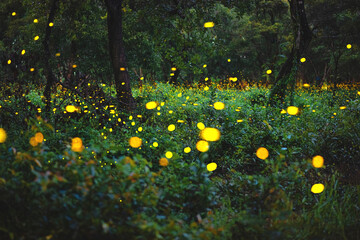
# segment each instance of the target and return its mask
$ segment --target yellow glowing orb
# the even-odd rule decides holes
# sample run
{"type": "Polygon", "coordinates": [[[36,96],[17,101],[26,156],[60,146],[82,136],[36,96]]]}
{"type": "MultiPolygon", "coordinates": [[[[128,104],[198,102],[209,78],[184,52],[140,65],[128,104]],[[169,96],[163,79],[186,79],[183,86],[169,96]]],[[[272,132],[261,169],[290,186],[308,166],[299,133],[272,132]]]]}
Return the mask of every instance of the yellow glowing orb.
{"type": "Polygon", "coordinates": [[[266,148],[262,147],[258,148],[256,152],[256,156],[261,159],[264,160],[267,158],[268,158],[269,154],[268,150],[266,148]]]}
{"type": "Polygon", "coordinates": [[[30,68],[30,72],[32,72],[36,70],[34,68],[30,68]]]}
{"type": "Polygon", "coordinates": [[[225,104],[221,102],[215,102],[214,104],[214,108],[217,110],[223,110],[225,106],[225,104]]]}
{"type": "Polygon", "coordinates": [[[24,49],[21,51],[21,55],[24,55],[26,51],[24,49]]]}
{"type": "Polygon", "coordinates": [[[170,76],[174,76],[174,73],[170,73],[170,76]]]}
{"type": "Polygon", "coordinates": [[[207,165],[207,169],[208,171],[212,171],[216,170],[217,166],[217,164],[213,162],[208,164],[207,165]]]}
{"type": "Polygon", "coordinates": [[[154,101],[152,101],[147,103],[146,104],[146,109],[155,109],[156,108],[158,104],[154,101]]]}
{"type": "Polygon", "coordinates": [[[154,142],[153,145],[154,147],[158,147],[158,143],[156,142],[154,142]]]}
{"type": "Polygon", "coordinates": [[[39,36],[35,36],[34,39],[35,41],[39,40],[39,36]]]}
{"type": "Polygon", "coordinates": [[[187,153],[191,152],[191,148],[189,147],[185,147],[184,150],[185,153],[187,153]]]}
{"type": "Polygon", "coordinates": [[[139,148],[142,144],[142,139],[138,137],[132,137],[129,139],[129,143],[132,148],[139,148]]]}
{"type": "Polygon", "coordinates": [[[300,60],[303,64],[306,60],[306,58],[301,58],[300,60]]]}
{"type": "Polygon", "coordinates": [[[347,49],[351,49],[352,47],[352,45],[351,44],[347,44],[347,49]]]}
{"type": "Polygon", "coordinates": [[[226,60],[229,62],[231,62],[231,59],[226,60]]]}
{"type": "Polygon", "coordinates": [[[72,145],[71,147],[72,151],[77,152],[81,152],[84,148],[83,143],[81,139],[82,138],[76,137],[74,138],[72,138],[72,145]]]}
{"type": "Polygon", "coordinates": [[[168,126],[168,131],[170,131],[170,132],[175,130],[175,128],[176,128],[174,124],[172,124],[168,126]]]}
{"type": "Polygon", "coordinates": [[[76,107],[72,105],[68,105],[67,107],[66,105],[66,111],[70,113],[75,112],[76,111],[76,107]]]}
{"type": "Polygon", "coordinates": [[[29,144],[34,147],[38,145],[38,143],[35,138],[36,137],[31,137],[29,141],[29,144]]]}
{"type": "Polygon", "coordinates": [[[203,68],[206,68],[208,66],[205,64],[204,63],[203,68]]]}
{"type": "Polygon", "coordinates": [[[204,24],[205,29],[206,28],[210,28],[214,27],[214,22],[207,22],[205,23],[204,24]]]}
{"type": "Polygon", "coordinates": [[[62,54],[59,53],[56,53],[55,56],[58,57],[62,54]]]}
{"type": "Polygon", "coordinates": [[[197,142],[196,147],[198,151],[203,152],[207,152],[209,149],[209,143],[207,141],[201,140],[197,142]]]}
{"type": "Polygon", "coordinates": [[[203,140],[210,141],[218,141],[220,138],[221,134],[219,130],[215,128],[204,128],[200,133],[200,135],[203,140]]]}
{"type": "Polygon", "coordinates": [[[141,128],[140,126],[138,129],[139,132],[142,132],[143,130],[142,126],[141,128]]]}
{"type": "Polygon", "coordinates": [[[122,68],[121,66],[120,71],[125,71],[127,69],[123,67],[122,68]]]}
{"type": "Polygon", "coordinates": [[[176,69],[177,68],[173,67],[172,66],[171,71],[176,71],[176,69]]]}
{"type": "Polygon", "coordinates": [[[44,138],[43,134],[41,132],[37,132],[35,135],[35,138],[36,142],[40,143],[43,142],[44,138]]]}
{"type": "Polygon", "coordinates": [[[314,156],[312,160],[312,163],[313,167],[317,168],[321,168],[323,166],[324,162],[324,160],[322,156],[318,155],[316,156],[314,156]]]}
{"type": "Polygon", "coordinates": [[[198,129],[202,130],[206,127],[205,126],[202,122],[201,122],[197,123],[197,125],[198,129]]]}
{"type": "Polygon", "coordinates": [[[4,143],[6,141],[7,137],[6,131],[2,128],[0,128],[0,143],[4,143]]]}
{"type": "Polygon", "coordinates": [[[306,83],[302,85],[304,86],[302,87],[306,87],[306,88],[310,87],[310,85],[306,83]]]}
{"type": "Polygon", "coordinates": [[[77,65],[75,64],[71,66],[74,68],[77,68],[77,65]]]}
{"type": "Polygon", "coordinates": [[[38,19],[34,19],[33,23],[34,21],[34,23],[38,23],[38,19]]]}
{"type": "Polygon", "coordinates": [[[173,153],[169,151],[165,153],[165,157],[169,159],[173,157],[173,153]]]}
{"type": "Polygon", "coordinates": [[[315,193],[315,194],[323,192],[324,188],[324,185],[320,183],[318,184],[314,184],[311,188],[311,192],[315,193]]]}
{"type": "Polygon", "coordinates": [[[16,16],[16,12],[12,12],[12,16],[16,16]]]}
{"type": "Polygon", "coordinates": [[[283,108],[280,113],[283,114],[287,113],[286,112],[283,108]]]}
{"type": "Polygon", "coordinates": [[[169,163],[167,158],[161,158],[159,161],[159,165],[161,166],[165,166],[164,167],[168,165],[168,163],[169,163]]]}
{"type": "Polygon", "coordinates": [[[342,106],[341,105],[340,110],[342,110],[346,109],[346,106],[342,106]]]}
{"type": "Polygon", "coordinates": [[[287,113],[291,115],[295,115],[298,114],[298,107],[293,106],[289,106],[287,109],[287,113]]]}
{"type": "Polygon", "coordinates": [[[209,87],[207,86],[203,89],[206,91],[210,90],[209,89],[209,87]]]}
{"type": "Polygon", "coordinates": [[[50,27],[53,27],[54,25],[53,21],[52,23],[51,21],[49,24],[50,27]]]}
{"type": "Polygon", "coordinates": [[[11,64],[12,61],[9,59],[7,62],[7,64],[11,64]]]}
{"type": "Polygon", "coordinates": [[[265,72],[269,75],[272,73],[272,69],[271,71],[270,69],[265,72]]]}

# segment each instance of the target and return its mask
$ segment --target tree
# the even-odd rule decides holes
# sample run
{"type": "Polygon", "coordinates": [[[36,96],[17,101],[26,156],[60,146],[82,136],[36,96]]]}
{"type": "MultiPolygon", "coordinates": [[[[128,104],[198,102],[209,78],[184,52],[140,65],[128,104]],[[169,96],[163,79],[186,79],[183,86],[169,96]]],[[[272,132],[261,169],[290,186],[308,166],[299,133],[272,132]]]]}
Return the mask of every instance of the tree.
{"type": "Polygon", "coordinates": [[[117,94],[117,98],[119,102],[120,107],[128,111],[134,110],[136,106],[135,101],[132,95],[130,83],[130,77],[128,72],[124,46],[123,39],[123,18],[122,20],[123,12],[122,8],[123,0],[105,0],[105,4],[107,9],[107,21],[108,31],[109,49],[110,57],[114,74],[115,79],[115,83],[117,94]]]}
{"type": "Polygon", "coordinates": [[[50,115],[51,111],[51,95],[52,89],[57,80],[55,76],[49,63],[50,59],[51,59],[51,55],[49,47],[49,42],[51,34],[52,28],[49,24],[54,22],[55,14],[57,10],[58,6],[59,0],[53,0],[52,3],[48,19],[47,21],[45,37],[43,41],[43,45],[45,54],[44,63],[45,61],[46,80],[47,78],[46,86],[44,90],[45,104],[46,104],[45,109],[46,114],[50,115]]]}
{"type": "Polygon", "coordinates": [[[285,96],[287,88],[290,86],[292,92],[295,86],[296,81],[295,77],[297,72],[298,64],[302,55],[305,53],[311,41],[312,37],[312,33],[309,27],[306,15],[305,8],[305,0],[288,0],[290,7],[290,11],[291,19],[293,27],[293,43],[291,51],[286,61],[282,66],[276,78],[276,82],[271,91],[269,96],[269,100],[272,105],[277,98],[282,101],[285,96]]]}

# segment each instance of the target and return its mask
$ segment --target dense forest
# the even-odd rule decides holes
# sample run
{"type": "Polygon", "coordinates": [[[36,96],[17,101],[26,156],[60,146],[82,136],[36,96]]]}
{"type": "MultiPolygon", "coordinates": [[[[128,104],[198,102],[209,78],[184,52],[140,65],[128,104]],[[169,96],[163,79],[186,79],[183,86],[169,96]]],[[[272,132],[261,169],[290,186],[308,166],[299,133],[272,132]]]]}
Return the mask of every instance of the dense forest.
{"type": "Polygon", "coordinates": [[[1,0],[0,8],[0,239],[351,239],[360,239],[360,26],[360,1],[353,0],[55,0],[1,0]]]}

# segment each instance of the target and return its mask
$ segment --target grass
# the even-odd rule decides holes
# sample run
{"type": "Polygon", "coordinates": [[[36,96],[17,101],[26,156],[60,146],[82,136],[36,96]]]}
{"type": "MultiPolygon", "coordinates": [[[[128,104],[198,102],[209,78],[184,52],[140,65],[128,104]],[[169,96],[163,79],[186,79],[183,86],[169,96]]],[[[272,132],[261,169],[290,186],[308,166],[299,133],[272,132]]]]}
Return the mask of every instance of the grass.
{"type": "MultiPolygon", "coordinates": [[[[215,86],[194,88],[175,87],[158,83],[156,87],[147,85],[133,91],[138,103],[138,108],[131,116],[120,112],[110,106],[100,109],[86,104],[75,96],[69,96],[59,90],[57,98],[58,105],[51,118],[46,119],[37,107],[43,108],[40,95],[35,88],[25,98],[36,104],[32,105],[20,99],[1,97],[0,125],[7,133],[7,140],[0,145],[0,204],[3,215],[0,219],[0,236],[5,239],[77,239],[82,238],[93,239],[102,238],[115,239],[121,236],[132,239],[360,239],[359,222],[360,121],[360,96],[356,90],[340,88],[334,96],[332,92],[316,89],[300,89],[295,92],[293,105],[300,109],[297,115],[282,113],[288,106],[284,103],[276,107],[269,107],[266,100],[270,90],[263,88],[252,88],[242,91],[231,89],[219,89],[215,86]],[[196,144],[200,139],[198,123],[203,123],[206,127],[217,128],[221,134],[220,141],[210,142],[209,150],[203,153],[196,150],[196,144]],[[43,133],[45,140],[34,147],[29,144],[29,139],[37,132],[43,133]],[[71,151],[73,137],[80,137],[85,148],[80,152],[71,151]],[[315,155],[323,156],[325,165],[321,168],[314,168],[310,162],[315,155]],[[129,147],[129,139],[134,136],[141,138],[143,144],[138,148],[129,147]],[[326,187],[322,193],[314,194],[310,190],[314,183],[321,183],[326,187]],[[265,160],[258,158],[255,152],[261,147],[267,148],[269,155],[265,160]],[[64,113],[65,107],[70,104],[81,107],[81,112],[64,113]],[[160,166],[159,159],[165,158],[167,152],[171,152],[167,166],[160,166]],[[144,107],[149,101],[157,101],[158,108],[149,110],[144,107]],[[222,110],[214,110],[214,102],[222,102],[226,107],[222,110]],[[217,163],[217,170],[209,172],[206,166],[210,163],[217,163]],[[174,131],[167,130],[170,124],[176,125],[174,131]],[[191,147],[190,153],[183,152],[186,147],[191,147]]],[[[104,92],[111,92],[110,88],[104,86],[104,92]]]]}

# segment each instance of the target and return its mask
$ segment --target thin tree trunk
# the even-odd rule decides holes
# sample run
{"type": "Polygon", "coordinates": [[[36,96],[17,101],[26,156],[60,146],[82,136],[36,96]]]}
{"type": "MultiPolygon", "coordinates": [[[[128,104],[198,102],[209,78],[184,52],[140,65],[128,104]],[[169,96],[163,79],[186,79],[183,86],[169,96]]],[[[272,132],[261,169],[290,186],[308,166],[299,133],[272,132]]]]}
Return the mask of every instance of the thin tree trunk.
{"type": "Polygon", "coordinates": [[[49,117],[51,113],[51,95],[52,89],[56,81],[56,78],[51,68],[50,63],[51,55],[49,47],[49,42],[51,34],[52,27],[49,26],[49,23],[54,21],[56,11],[58,6],[59,0],[53,0],[50,11],[46,28],[45,37],[43,41],[43,44],[45,56],[44,55],[45,63],[45,69],[47,81],[46,84],[44,91],[45,103],[45,112],[49,117]]]}
{"type": "Polygon", "coordinates": [[[284,98],[289,84],[293,92],[296,81],[296,76],[297,68],[299,60],[303,55],[306,51],[310,43],[312,38],[312,34],[309,27],[306,16],[304,4],[305,0],[288,0],[290,5],[290,9],[291,17],[294,28],[293,28],[295,40],[293,46],[288,58],[281,68],[276,80],[276,83],[271,91],[269,99],[270,103],[274,103],[276,96],[281,102],[284,98]]]}
{"type": "Polygon", "coordinates": [[[136,106],[135,100],[132,95],[130,84],[130,77],[127,69],[127,65],[123,40],[122,23],[122,0],[105,0],[105,4],[107,8],[107,15],[108,35],[110,56],[114,74],[115,80],[115,85],[117,93],[117,98],[119,102],[120,107],[127,111],[133,111],[136,106]]]}

